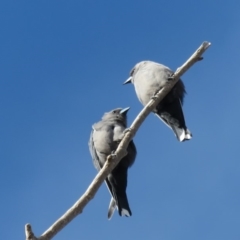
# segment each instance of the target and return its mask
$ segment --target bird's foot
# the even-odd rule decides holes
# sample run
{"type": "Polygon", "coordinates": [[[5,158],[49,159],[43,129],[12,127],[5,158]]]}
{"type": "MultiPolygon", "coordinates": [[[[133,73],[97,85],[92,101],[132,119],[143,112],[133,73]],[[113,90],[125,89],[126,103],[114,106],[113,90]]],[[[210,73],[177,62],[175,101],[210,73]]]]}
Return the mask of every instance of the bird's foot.
{"type": "Polygon", "coordinates": [[[156,94],[155,96],[154,94],[151,98],[152,100],[156,100],[157,98],[156,94]]]}
{"type": "Polygon", "coordinates": [[[118,155],[114,152],[116,151],[112,151],[110,155],[111,159],[117,158],[115,157],[118,155]]]}
{"type": "Polygon", "coordinates": [[[123,133],[124,135],[128,132],[131,132],[132,129],[129,127],[130,128],[126,128],[123,133]]]}
{"type": "Polygon", "coordinates": [[[157,96],[158,92],[163,88],[161,87],[160,89],[155,92],[151,98],[152,100],[156,100],[157,98],[157,96]]]}
{"type": "Polygon", "coordinates": [[[174,72],[170,77],[169,76],[167,80],[170,81],[174,80],[175,77],[174,72]]]}

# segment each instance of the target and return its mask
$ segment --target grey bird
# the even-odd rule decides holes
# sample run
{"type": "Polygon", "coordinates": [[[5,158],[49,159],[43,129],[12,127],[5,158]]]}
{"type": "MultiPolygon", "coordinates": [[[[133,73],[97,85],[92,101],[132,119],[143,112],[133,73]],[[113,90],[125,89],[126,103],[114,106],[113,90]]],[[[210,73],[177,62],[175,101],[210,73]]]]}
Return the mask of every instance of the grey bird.
{"type": "MultiPolygon", "coordinates": [[[[123,84],[131,83],[134,85],[137,96],[140,102],[145,106],[151,99],[156,93],[159,90],[169,81],[174,72],[167,67],[161,64],[155,62],[149,61],[143,61],[136,64],[130,73],[130,77],[123,84]]],[[[167,95],[157,106],[154,110],[155,115],[161,119],[167,126],[171,128],[180,142],[191,139],[193,134],[187,129],[182,108],[183,101],[185,93],[186,93],[184,84],[180,79],[167,95]]]]}
{"type": "MultiPolygon", "coordinates": [[[[101,121],[95,124],[91,127],[93,128],[90,136],[89,145],[90,152],[93,160],[94,165],[98,171],[102,168],[108,156],[113,153],[117,148],[125,133],[127,125],[127,113],[130,108],[118,108],[104,114],[101,121]]],[[[133,141],[131,141],[127,149],[128,154],[123,158],[108,176],[105,181],[106,184],[112,197],[110,201],[108,212],[108,217],[110,220],[114,212],[115,208],[117,208],[120,216],[126,216],[128,217],[132,215],[129,205],[126,193],[127,183],[127,178],[128,168],[134,163],[137,153],[135,145],[133,141]]]]}

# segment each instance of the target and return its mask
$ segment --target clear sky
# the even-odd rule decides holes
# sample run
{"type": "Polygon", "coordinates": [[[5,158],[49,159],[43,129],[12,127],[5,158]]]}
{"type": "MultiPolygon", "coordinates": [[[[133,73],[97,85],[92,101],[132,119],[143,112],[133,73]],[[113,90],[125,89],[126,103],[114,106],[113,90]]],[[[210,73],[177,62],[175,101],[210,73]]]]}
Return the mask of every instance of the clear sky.
{"type": "Polygon", "coordinates": [[[240,240],[240,156],[239,152],[240,86],[239,68],[240,60],[240,27],[240,1],[192,1],[188,0],[108,1],[18,0],[0,1],[0,160],[1,164],[0,173],[1,202],[0,207],[0,239],[25,239],[24,226],[28,222],[32,224],[35,233],[38,237],[80,197],[96,174],[88,149],[88,142],[92,124],[100,120],[103,113],[117,107],[131,107],[128,115],[129,125],[142,108],[137,99],[132,85],[121,85],[127,78],[132,67],[138,62],[144,60],[152,60],[165,64],[174,70],[182,64],[205,39],[213,44],[204,55],[204,60],[196,64],[182,77],[188,93],[185,99],[184,110],[187,125],[193,134],[193,138],[190,142],[179,143],[173,134],[158,118],[151,114],[144,123],[135,138],[138,153],[135,165],[130,169],[127,192],[133,216],[129,218],[120,217],[115,213],[111,221],[107,221],[107,210],[110,198],[108,191],[104,185],[83,212],[55,237],[56,240],[77,239],[90,240],[94,239],[115,240],[130,239],[193,240],[240,240]]]}

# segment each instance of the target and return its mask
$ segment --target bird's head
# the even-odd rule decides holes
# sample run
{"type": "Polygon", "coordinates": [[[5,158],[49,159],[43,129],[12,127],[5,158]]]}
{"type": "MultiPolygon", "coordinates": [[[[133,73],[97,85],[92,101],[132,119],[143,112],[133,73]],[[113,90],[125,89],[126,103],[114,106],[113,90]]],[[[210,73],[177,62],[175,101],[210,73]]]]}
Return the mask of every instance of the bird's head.
{"type": "Polygon", "coordinates": [[[126,126],[127,122],[127,112],[129,111],[130,107],[126,107],[128,108],[118,108],[114,109],[109,112],[105,113],[102,118],[104,120],[118,120],[123,121],[126,126]]]}
{"type": "Polygon", "coordinates": [[[134,77],[139,70],[143,69],[146,64],[148,61],[142,61],[138,63],[132,68],[132,70],[130,72],[130,77],[122,84],[124,85],[130,83],[134,83],[134,77]]]}

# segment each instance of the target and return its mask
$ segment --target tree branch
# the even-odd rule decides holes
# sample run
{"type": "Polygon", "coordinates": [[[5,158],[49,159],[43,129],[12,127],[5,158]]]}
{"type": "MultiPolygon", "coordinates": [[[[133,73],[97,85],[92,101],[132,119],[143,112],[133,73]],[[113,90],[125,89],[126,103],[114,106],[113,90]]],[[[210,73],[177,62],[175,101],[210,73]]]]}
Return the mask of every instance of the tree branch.
{"type": "Polygon", "coordinates": [[[26,224],[25,227],[26,240],[49,240],[51,239],[72,220],[79,214],[83,211],[84,208],[95,195],[101,185],[108,175],[120,161],[127,153],[126,149],[129,143],[134,136],[141,125],[149,114],[168,93],[173,87],[177,82],[182,75],[195,63],[203,59],[201,56],[208,48],[212,44],[208,42],[203,42],[202,44],[184,64],[180,67],[179,67],[166,85],[156,93],[155,97],[146,105],[136,118],[126,133],[124,137],[120,143],[114,155],[108,156],[106,163],[96,176],[86,191],[74,205],[48,229],[38,238],[35,237],[30,224],[26,224]]]}

